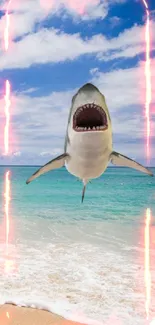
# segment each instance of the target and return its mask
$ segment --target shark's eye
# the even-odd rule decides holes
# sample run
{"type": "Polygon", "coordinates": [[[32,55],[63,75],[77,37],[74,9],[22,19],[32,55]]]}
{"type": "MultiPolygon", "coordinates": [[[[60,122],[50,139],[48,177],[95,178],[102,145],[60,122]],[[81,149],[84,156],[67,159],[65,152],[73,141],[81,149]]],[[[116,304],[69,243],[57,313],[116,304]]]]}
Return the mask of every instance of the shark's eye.
{"type": "Polygon", "coordinates": [[[108,127],[106,114],[104,110],[101,107],[94,104],[89,104],[82,106],[77,109],[73,117],[73,126],[74,130],[79,132],[80,131],[104,131],[108,127]]]}

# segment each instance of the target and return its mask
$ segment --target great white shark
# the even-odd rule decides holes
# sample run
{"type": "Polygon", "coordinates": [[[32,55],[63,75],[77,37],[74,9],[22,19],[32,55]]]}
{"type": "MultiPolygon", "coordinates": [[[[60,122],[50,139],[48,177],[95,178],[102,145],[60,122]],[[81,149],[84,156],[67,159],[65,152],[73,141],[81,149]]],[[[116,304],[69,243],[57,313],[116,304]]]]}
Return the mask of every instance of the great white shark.
{"type": "Polygon", "coordinates": [[[106,103],[104,95],[92,83],[87,83],[79,89],[77,93],[73,97],[69,115],[63,154],[50,161],[34,173],[26,182],[27,184],[41,175],[51,170],[60,168],[65,165],[68,172],[82,180],[84,185],[82,195],[82,202],[83,202],[86,186],[87,183],[92,179],[100,177],[104,173],[110,161],[113,165],[129,167],[138,170],[151,176],[154,174],[150,170],[133,160],[117,152],[113,151],[111,118],[106,103]]]}

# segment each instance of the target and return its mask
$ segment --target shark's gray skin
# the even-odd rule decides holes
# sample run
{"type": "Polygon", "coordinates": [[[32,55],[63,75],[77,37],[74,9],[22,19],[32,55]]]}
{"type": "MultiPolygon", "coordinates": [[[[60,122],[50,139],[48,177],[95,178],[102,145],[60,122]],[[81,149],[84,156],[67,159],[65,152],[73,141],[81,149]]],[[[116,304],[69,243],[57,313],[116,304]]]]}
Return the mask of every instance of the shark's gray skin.
{"type": "Polygon", "coordinates": [[[65,142],[64,153],[60,156],[52,160],[38,170],[27,180],[27,184],[42,174],[54,169],[60,168],[65,165],[69,172],[83,181],[84,186],[82,196],[82,203],[83,201],[85,192],[86,184],[92,179],[100,177],[104,172],[110,162],[115,165],[128,167],[136,169],[149,175],[153,176],[152,172],[140,164],[121,154],[113,151],[112,138],[112,129],[110,115],[103,94],[92,84],[89,83],[82,86],[73,98],[69,116],[65,142]]]}

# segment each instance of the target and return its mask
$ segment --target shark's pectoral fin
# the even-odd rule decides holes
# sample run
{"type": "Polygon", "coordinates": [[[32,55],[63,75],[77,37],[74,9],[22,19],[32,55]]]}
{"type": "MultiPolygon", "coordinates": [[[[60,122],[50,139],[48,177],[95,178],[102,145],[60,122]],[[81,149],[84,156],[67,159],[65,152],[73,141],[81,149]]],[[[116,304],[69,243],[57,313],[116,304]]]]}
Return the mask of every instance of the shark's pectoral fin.
{"type": "Polygon", "coordinates": [[[35,172],[26,182],[26,184],[28,184],[35,179],[41,175],[45,173],[46,173],[51,170],[60,168],[64,166],[65,162],[65,160],[70,156],[66,153],[63,154],[52,160],[35,172]]]}
{"type": "Polygon", "coordinates": [[[151,176],[153,176],[153,173],[151,171],[140,164],[129,158],[123,155],[122,155],[119,153],[113,151],[111,154],[110,158],[112,163],[112,164],[120,166],[123,166],[135,169],[147,174],[151,176]]]}

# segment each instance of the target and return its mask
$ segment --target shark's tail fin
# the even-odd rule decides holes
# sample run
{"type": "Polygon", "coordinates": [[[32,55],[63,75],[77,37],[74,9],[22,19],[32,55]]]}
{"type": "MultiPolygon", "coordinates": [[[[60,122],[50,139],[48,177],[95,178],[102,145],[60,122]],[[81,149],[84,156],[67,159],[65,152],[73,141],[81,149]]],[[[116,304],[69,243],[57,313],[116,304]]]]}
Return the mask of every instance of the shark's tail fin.
{"type": "Polygon", "coordinates": [[[87,185],[84,185],[82,193],[82,202],[83,204],[85,194],[86,186],[87,185]]]}
{"type": "Polygon", "coordinates": [[[83,203],[85,195],[86,186],[88,182],[88,180],[83,179],[83,183],[84,185],[82,193],[82,203],[83,203]]]}

